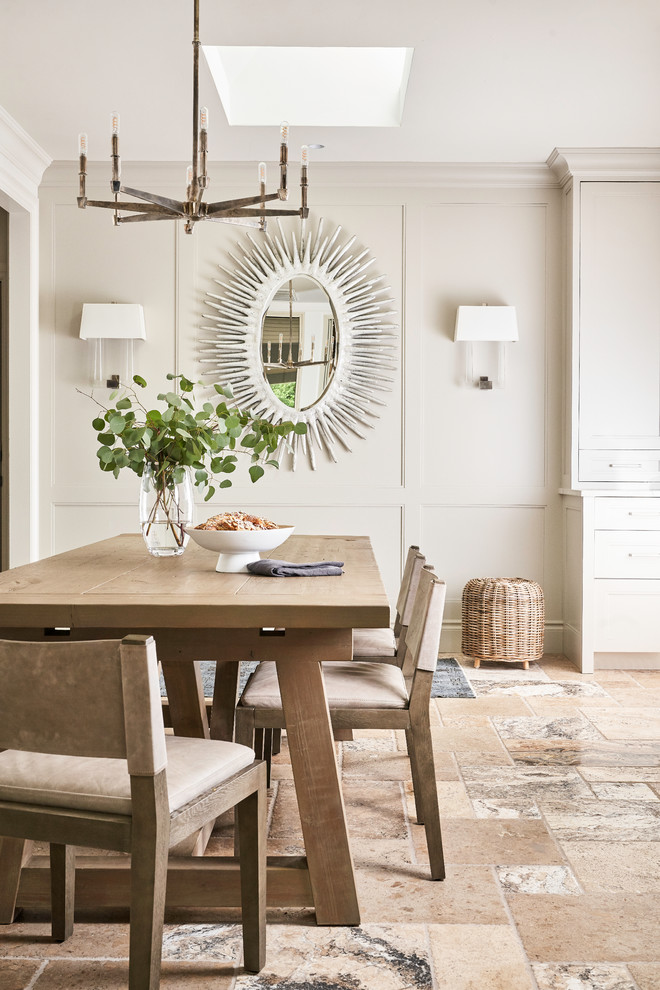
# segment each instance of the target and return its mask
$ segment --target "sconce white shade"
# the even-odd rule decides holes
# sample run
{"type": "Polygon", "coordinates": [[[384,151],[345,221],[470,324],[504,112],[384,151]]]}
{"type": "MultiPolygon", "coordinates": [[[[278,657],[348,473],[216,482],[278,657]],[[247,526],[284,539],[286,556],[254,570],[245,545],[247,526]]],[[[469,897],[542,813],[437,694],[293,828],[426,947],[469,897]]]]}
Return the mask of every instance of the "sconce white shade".
{"type": "Polygon", "coordinates": [[[146,339],[144,313],[142,304],[125,304],[112,303],[108,304],[83,304],[80,332],[80,339],[146,339]]]}
{"type": "Polygon", "coordinates": [[[519,340],[515,306],[501,306],[482,305],[478,306],[458,306],[454,337],[454,341],[467,341],[478,342],[497,341],[504,342],[515,341],[519,340]]]}

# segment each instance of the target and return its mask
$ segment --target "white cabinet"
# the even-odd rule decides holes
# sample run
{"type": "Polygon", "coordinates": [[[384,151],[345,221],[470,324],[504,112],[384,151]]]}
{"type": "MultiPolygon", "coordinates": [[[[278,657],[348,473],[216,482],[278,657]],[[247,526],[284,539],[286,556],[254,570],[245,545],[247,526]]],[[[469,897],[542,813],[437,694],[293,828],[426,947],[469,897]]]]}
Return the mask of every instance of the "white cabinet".
{"type": "Polygon", "coordinates": [[[660,182],[607,182],[581,181],[579,187],[579,244],[578,253],[579,301],[579,409],[578,414],[579,482],[628,481],[660,481],[660,182]]]}
{"type": "Polygon", "coordinates": [[[587,672],[602,666],[660,668],[660,152],[633,148],[628,151],[557,151],[551,160],[565,192],[566,328],[566,427],[563,465],[565,537],[564,652],[587,672]]]}

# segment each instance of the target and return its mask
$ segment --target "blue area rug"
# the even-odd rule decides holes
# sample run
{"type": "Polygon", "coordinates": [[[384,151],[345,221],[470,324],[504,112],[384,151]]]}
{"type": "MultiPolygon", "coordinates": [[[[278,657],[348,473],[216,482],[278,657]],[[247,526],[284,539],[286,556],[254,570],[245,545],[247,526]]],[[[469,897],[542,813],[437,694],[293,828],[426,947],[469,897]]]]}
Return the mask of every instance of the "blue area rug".
{"type": "MultiPolygon", "coordinates": [[[[458,661],[454,658],[443,658],[438,660],[436,671],[433,678],[431,696],[446,698],[474,698],[475,694],[470,685],[458,661]]],[[[212,697],[215,672],[215,662],[209,661],[202,661],[201,666],[202,678],[205,697],[212,697]]],[[[240,691],[244,687],[250,674],[257,666],[257,662],[242,662],[240,669],[240,691]]],[[[164,682],[161,677],[161,694],[165,694],[164,682]]]]}

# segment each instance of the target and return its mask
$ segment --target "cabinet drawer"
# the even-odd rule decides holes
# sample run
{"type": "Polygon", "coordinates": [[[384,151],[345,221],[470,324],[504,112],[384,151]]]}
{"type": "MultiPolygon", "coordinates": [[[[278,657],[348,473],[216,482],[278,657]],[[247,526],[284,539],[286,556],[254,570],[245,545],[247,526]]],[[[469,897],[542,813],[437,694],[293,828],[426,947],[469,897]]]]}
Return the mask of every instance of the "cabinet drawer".
{"type": "Polygon", "coordinates": [[[596,580],[595,585],[595,610],[594,651],[599,652],[617,652],[628,653],[645,652],[654,653],[660,651],[660,581],[636,581],[596,580]]]}
{"type": "MultiPolygon", "coordinates": [[[[660,530],[654,532],[622,531],[595,531],[594,577],[599,578],[619,578],[660,579],[660,530]]],[[[660,629],[660,612],[656,618],[660,629]]]]}
{"type": "Polygon", "coordinates": [[[579,450],[579,479],[584,482],[597,482],[620,481],[628,482],[641,481],[660,481],[660,452],[651,450],[579,450]]]}
{"type": "Polygon", "coordinates": [[[637,530],[660,530],[660,498],[613,498],[604,497],[595,499],[594,514],[596,529],[637,530]]]}

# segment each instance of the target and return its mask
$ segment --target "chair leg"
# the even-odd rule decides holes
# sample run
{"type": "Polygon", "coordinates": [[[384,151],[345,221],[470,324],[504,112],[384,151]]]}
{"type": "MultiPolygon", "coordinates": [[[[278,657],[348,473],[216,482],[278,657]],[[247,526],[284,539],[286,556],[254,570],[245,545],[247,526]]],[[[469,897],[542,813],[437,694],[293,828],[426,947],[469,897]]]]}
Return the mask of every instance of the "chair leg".
{"type": "Polygon", "coordinates": [[[266,762],[267,778],[266,786],[271,787],[271,772],[273,749],[273,729],[264,729],[263,746],[263,758],[266,762]]]}
{"type": "Polygon", "coordinates": [[[258,789],[251,794],[236,806],[237,829],[240,837],[240,872],[244,962],[245,969],[251,972],[258,972],[264,967],[266,959],[266,774],[263,765],[258,789]]]}
{"type": "Polygon", "coordinates": [[[169,811],[165,814],[167,807],[167,790],[164,770],[153,778],[131,778],[132,806],[132,829],[129,968],[129,990],[159,990],[163,924],[167,873],[169,838],[169,811]]]}
{"type": "Polygon", "coordinates": [[[74,924],[75,868],[75,850],[74,846],[51,843],[50,848],[51,894],[51,920],[52,936],[55,941],[64,942],[72,935],[74,924]]]}
{"type": "MultiPolygon", "coordinates": [[[[255,744],[254,709],[237,706],[236,710],[235,727],[235,742],[239,744],[247,746],[256,750],[255,744]]],[[[240,854],[240,837],[237,819],[237,815],[235,812],[234,817],[235,824],[234,831],[234,856],[238,857],[240,854]]],[[[256,753],[255,758],[260,759],[259,754],[256,753]]]]}
{"type": "Polygon", "coordinates": [[[445,869],[437,791],[430,725],[428,719],[420,718],[411,725],[410,733],[416,766],[416,776],[413,780],[417,808],[421,807],[425,828],[432,880],[443,880],[445,876],[445,869]]]}
{"type": "Polygon", "coordinates": [[[272,737],[272,755],[274,756],[278,755],[281,751],[281,743],[282,729],[274,729],[272,737]]]}
{"type": "Polygon", "coordinates": [[[16,908],[16,902],[20,881],[22,865],[29,856],[33,844],[20,838],[8,837],[0,837],[0,925],[13,924],[16,908]]]}
{"type": "Polygon", "coordinates": [[[425,820],[425,815],[423,805],[423,789],[420,777],[420,773],[414,737],[410,728],[405,730],[407,749],[411,767],[416,818],[418,824],[423,825],[425,820]]]}

